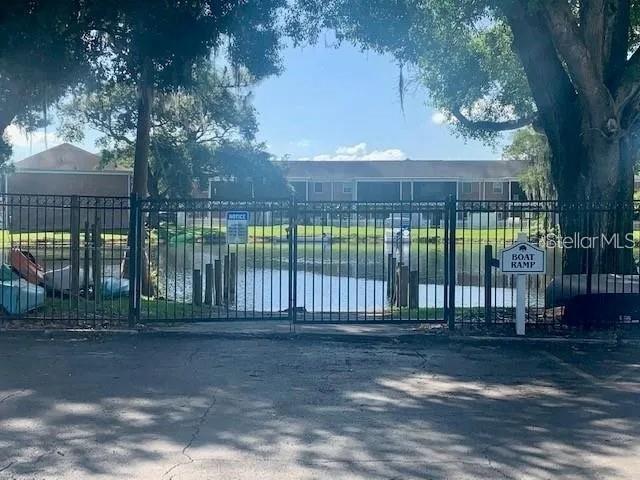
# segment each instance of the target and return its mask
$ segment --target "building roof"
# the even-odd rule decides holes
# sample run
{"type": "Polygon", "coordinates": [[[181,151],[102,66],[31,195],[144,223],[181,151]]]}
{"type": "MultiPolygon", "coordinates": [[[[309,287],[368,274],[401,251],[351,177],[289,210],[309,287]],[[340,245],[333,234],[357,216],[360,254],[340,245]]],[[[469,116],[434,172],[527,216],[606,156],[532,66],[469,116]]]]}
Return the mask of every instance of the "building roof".
{"type": "Polygon", "coordinates": [[[44,171],[53,172],[62,171],[120,173],[127,170],[102,168],[100,156],[68,143],[63,143],[14,163],[16,171],[44,171]]]}
{"type": "Polygon", "coordinates": [[[282,161],[286,178],[295,179],[332,180],[375,179],[387,178],[392,179],[439,179],[462,180],[503,179],[517,179],[526,166],[525,162],[497,160],[414,160],[392,161],[317,161],[310,160],[306,161],[282,161]]]}

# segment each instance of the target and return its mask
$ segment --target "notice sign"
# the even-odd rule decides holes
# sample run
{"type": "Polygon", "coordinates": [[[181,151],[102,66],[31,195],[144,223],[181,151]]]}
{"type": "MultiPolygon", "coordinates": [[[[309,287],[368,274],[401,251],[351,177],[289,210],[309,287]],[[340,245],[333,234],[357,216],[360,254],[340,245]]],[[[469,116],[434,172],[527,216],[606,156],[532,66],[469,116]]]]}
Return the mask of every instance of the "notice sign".
{"type": "Polygon", "coordinates": [[[525,241],[518,241],[510,247],[503,250],[501,254],[501,258],[500,265],[502,272],[506,273],[523,274],[545,273],[546,259],[546,251],[525,241]]]}
{"type": "Polygon", "coordinates": [[[228,211],[226,219],[227,229],[226,236],[228,244],[246,244],[248,241],[248,234],[249,212],[243,211],[228,211]]]}

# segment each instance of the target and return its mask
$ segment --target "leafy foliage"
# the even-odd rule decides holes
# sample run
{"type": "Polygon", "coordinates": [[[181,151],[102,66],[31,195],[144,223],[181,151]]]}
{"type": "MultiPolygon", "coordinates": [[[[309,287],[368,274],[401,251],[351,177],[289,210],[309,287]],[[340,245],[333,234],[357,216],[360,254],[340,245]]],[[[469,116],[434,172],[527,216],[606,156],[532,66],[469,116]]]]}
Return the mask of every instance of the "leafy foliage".
{"type": "Polygon", "coordinates": [[[5,161],[12,155],[7,139],[2,135],[8,125],[15,122],[29,132],[46,125],[49,121],[47,108],[68,92],[69,88],[85,80],[90,76],[87,53],[82,35],[82,25],[78,2],[49,0],[4,0],[0,5],[0,147],[2,151],[0,161],[5,161]]]}
{"type": "Polygon", "coordinates": [[[308,14],[307,23],[315,21],[316,33],[323,28],[335,28],[339,39],[355,43],[366,49],[391,54],[403,65],[413,67],[414,73],[428,91],[434,107],[450,113],[451,123],[460,132],[467,136],[491,140],[495,138],[496,128],[475,128],[469,123],[455,121],[451,112],[460,112],[473,121],[496,122],[530,117],[536,110],[522,65],[511,47],[512,38],[510,29],[496,9],[489,8],[491,3],[474,0],[461,1],[441,0],[406,0],[395,2],[380,0],[361,2],[346,0],[334,0],[327,2],[314,2],[310,0],[306,5],[308,14]]]}
{"type": "MultiPolygon", "coordinates": [[[[210,62],[198,66],[190,87],[161,93],[155,97],[153,105],[149,187],[152,194],[172,197],[191,195],[195,183],[201,189],[205,188],[210,175],[231,176],[242,179],[263,176],[270,156],[253,144],[258,126],[250,95],[232,85],[236,80],[226,70],[216,71],[210,62]]],[[[74,96],[60,107],[60,134],[69,141],[82,141],[87,126],[102,133],[96,144],[103,149],[103,166],[113,167],[133,167],[137,121],[136,88],[126,84],[108,83],[98,90],[77,89],[74,96]]],[[[272,171],[269,178],[278,178],[272,171]]]]}
{"type": "Polygon", "coordinates": [[[535,131],[529,127],[520,130],[514,133],[512,143],[506,147],[503,153],[503,158],[507,160],[522,161],[527,162],[527,167],[520,177],[520,184],[528,198],[534,200],[554,199],[556,195],[551,176],[550,167],[550,156],[551,154],[548,143],[544,134],[535,131]]]}

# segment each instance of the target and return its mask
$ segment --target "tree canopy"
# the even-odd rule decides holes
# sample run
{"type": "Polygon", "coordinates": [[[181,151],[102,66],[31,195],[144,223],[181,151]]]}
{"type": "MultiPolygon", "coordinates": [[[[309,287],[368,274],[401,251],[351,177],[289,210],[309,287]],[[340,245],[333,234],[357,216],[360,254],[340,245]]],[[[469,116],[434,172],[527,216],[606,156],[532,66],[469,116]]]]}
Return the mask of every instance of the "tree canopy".
{"type": "Polygon", "coordinates": [[[411,66],[417,78],[428,90],[433,105],[449,115],[452,127],[466,136],[491,140],[498,132],[532,125],[546,134],[553,154],[551,172],[561,200],[591,199],[595,201],[624,201],[631,198],[632,174],[628,140],[637,127],[640,108],[640,53],[638,43],[640,2],[625,0],[402,0],[391,2],[384,0],[334,0],[322,1],[306,0],[307,21],[302,25],[335,29],[339,38],[359,44],[362,48],[392,54],[402,66],[411,66]]]}
{"type": "MultiPolygon", "coordinates": [[[[249,91],[235,87],[238,77],[231,78],[231,74],[224,69],[216,69],[212,63],[206,62],[199,65],[194,73],[190,86],[155,94],[151,118],[150,154],[148,187],[152,196],[190,196],[195,186],[205,189],[210,176],[231,176],[240,181],[267,177],[276,182],[280,174],[269,164],[270,156],[254,143],[258,124],[249,91]]],[[[104,163],[113,166],[133,167],[137,121],[136,90],[132,85],[114,83],[90,90],[79,88],[69,100],[61,105],[59,111],[61,136],[70,141],[82,141],[87,126],[104,134],[96,142],[101,147],[104,163]]]]}
{"type": "Polygon", "coordinates": [[[85,80],[90,74],[88,53],[84,39],[78,2],[49,0],[5,0],[0,5],[0,160],[4,162],[11,156],[11,148],[4,135],[5,129],[13,122],[29,131],[48,124],[47,108],[68,92],[69,88],[85,80]]]}

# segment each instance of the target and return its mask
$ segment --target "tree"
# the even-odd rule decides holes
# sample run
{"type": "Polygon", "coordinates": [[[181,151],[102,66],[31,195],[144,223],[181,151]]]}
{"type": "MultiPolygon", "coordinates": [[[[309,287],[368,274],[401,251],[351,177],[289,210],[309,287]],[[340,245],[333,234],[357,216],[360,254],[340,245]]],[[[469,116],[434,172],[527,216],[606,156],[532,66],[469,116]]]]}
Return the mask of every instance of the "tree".
{"type": "MultiPolygon", "coordinates": [[[[148,169],[148,190],[152,197],[187,197],[193,193],[194,183],[201,189],[205,189],[211,176],[232,176],[237,179],[248,180],[257,175],[264,175],[271,165],[269,155],[264,153],[260,145],[254,145],[257,122],[250,95],[235,86],[239,83],[246,85],[250,79],[234,78],[225,70],[217,72],[211,63],[207,62],[197,67],[190,87],[155,95],[150,122],[150,153],[148,169]]],[[[96,90],[77,89],[74,96],[60,107],[58,115],[61,120],[60,134],[69,141],[82,141],[87,126],[102,133],[97,143],[103,150],[103,165],[130,167],[134,165],[137,122],[136,89],[129,85],[111,84],[96,90]]]]}
{"type": "Polygon", "coordinates": [[[550,150],[545,135],[527,127],[514,132],[512,143],[505,148],[503,154],[503,159],[508,160],[522,161],[527,163],[527,167],[520,177],[520,184],[527,197],[532,200],[553,200],[556,196],[550,170],[550,150]]]}
{"type": "Polygon", "coordinates": [[[88,57],[82,35],[84,29],[78,2],[50,0],[4,0],[0,6],[0,151],[0,163],[11,157],[11,147],[3,133],[10,124],[16,123],[29,131],[49,124],[48,107],[68,92],[69,88],[88,78],[90,74],[88,67],[88,57]]]}
{"type": "Polygon", "coordinates": [[[106,82],[137,87],[137,106],[133,192],[146,197],[152,111],[155,95],[178,90],[189,85],[193,80],[194,66],[200,61],[207,58],[213,50],[221,52],[238,72],[243,70],[255,79],[279,72],[280,31],[277,22],[278,11],[286,4],[285,0],[263,0],[259,2],[247,2],[243,0],[141,0],[134,2],[121,2],[117,0],[93,0],[87,8],[87,16],[95,20],[90,40],[90,50],[100,52],[100,62],[95,65],[95,69],[101,69],[106,82]]]}
{"type": "MultiPolygon", "coordinates": [[[[639,42],[640,2],[625,0],[413,0],[386,1],[331,0],[324,2],[307,0],[307,19],[321,18],[316,27],[336,28],[339,38],[359,43],[362,47],[393,54],[401,64],[414,66],[420,79],[428,90],[435,106],[448,112],[456,129],[465,135],[491,140],[499,132],[534,125],[545,133],[552,153],[550,169],[560,205],[584,200],[607,205],[631,202],[633,189],[633,169],[631,137],[637,129],[640,110],[640,57],[639,42]]],[[[631,231],[631,208],[619,208],[610,214],[603,214],[603,234],[624,233],[631,231]]],[[[561,228],[569,236],[581,228],[574,215],[561,215],[561,228]]],[[[597,252],[596,268],[604,269],[613,264],[611,256],[616,254],[611,248],[597,252]]],[[[568,268],[581,268],[568,257],[568,268]]],[[[625,264],[632,268],[631,258],[625,264]]]]}

